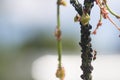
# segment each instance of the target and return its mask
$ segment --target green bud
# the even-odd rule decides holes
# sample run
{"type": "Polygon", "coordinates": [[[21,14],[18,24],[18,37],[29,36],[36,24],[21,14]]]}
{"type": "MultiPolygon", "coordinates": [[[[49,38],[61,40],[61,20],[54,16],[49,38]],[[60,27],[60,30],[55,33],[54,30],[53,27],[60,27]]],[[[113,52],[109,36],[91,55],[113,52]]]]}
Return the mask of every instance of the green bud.
{"type": "Polygon", "coordinates": [[[80,22],[81,20],[82,25],[87,25],[89,23],[90,19],[90,17],[88,13],[85,14],[85,12],[82,16],[80,22]]]}

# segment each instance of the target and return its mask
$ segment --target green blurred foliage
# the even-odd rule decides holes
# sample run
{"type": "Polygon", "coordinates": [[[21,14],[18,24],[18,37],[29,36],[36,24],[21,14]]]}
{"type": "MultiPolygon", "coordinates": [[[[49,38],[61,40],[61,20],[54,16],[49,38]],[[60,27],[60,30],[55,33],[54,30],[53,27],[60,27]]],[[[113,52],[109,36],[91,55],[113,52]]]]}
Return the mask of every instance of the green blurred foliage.
{"type": "MultiPolygon", "coordinates": [[[[35,60],[43,55],[50,54],[57,54],[57,42],[55,37],[51,32],[51,34],[43,32],[38,33],[40,34],[34,35],[34,37],[28,39],[21,44],[13,46],[15,44],[6,46],[2,45],[4,46],[1,45],[0,52],[0,80],[32,80],[31,71],[32,64],[34,60],[35,60]]],[[[64,35],[63,39],[62,37],[63,49],[63,53],[66,54],[65,50],[66,51],[73,51],[73,52],[75,55],[74,51],[78,49],[77,46],[78,48],[76,41],[70,37],[64,35]]]]}

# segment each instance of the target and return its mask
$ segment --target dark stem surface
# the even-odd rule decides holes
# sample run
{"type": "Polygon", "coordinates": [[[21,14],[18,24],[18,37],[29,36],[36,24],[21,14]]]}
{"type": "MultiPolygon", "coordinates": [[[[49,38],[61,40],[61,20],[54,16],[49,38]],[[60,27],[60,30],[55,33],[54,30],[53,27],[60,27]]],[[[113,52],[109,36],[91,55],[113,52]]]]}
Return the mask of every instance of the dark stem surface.
{"type": "MultiPolygon", "coordinates": [[[[93,49],[90,47],[92,47],[91,43],[91,39],[90,35],[91,33],[90,29],[92,29],[92,27],[89,23],[86,25],[81,24],[81,23],[80,21],[81,28],[81,32],[80,30],[81,36],[80,35],[81,39],[81,40],[79,44],[81,46],[82,50],[81,49],[82,55],[81,53],[82,63],[81,68],[83,72],[83,74],[81,76],[82,79],[85,80],[92,80],[92,75],[91,75],[93,68],[93,66],[91,64],[92,59],[93,55],[92,56],[93,49]]],[[[90,15],[91,10],[92,6],[93,8],[94,0],[84,0],[84,6],[81,5],[78,0],[70,0],[70,2],[73,6],[80,16],[82,16],[83,13],[88,13],[90,15]]]]}
{"type": "Polygon", "coordinates": [[[92,52],[93,51],[91,47],[91,42],[90,44],[91,41],[90,32],[91,34],[90,30],[92,26],[90,25],[86,25],[88,26],[81,26],[81,42],[79,43],[82,48],[81,53],[82,51],[81,58],[82,58],[82,62],[81,69],[83,70],[83,74],[81,76],[82,79],[85,80],[92,80],[92,76],[91,75],[93,68],[91,64],[92,58],[93,57],[92,52]]]}

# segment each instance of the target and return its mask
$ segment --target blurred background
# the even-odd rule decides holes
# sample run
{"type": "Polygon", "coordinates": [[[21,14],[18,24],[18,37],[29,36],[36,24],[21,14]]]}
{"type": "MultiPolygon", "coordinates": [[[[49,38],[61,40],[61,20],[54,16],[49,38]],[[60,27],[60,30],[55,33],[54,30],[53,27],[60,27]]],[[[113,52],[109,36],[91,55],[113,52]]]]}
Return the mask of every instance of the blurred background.
{"type": "MultiPolygon", "coordinates": [[[[57,51],[56,40],[54,36],[54,33],[56,25],[56,0],[0,0],[0,80],[32,80],[32,73],[31,71],[33,62],[40,57],[44,56],[45,55],[57,55],[57,51]]],[[[62,34],[63,50],[63,54],[72,55],[76,55],[80,54],[81,49],[78,44],[80,40],[80,28],[79,23],[74,23],[74,17],[76,14],[76,12],[73,7],[69,4],[69,0],[66,0],[68,4],[66,7],[61,6],[61,24],[62,34]]],[[[110,54],[114,55],[115,54],[119,54],[120,50],[120,36],[119,38],[120,32],[107,20],[103,20],[103,24],[99,29],[97,32],[97,35],[91,35],[92,39],[92,45],[93,49],[97,50],[99,54],[105,55],[106,54],[110,54]]],[[[95,28],[99,19],[99,10],[98,6],[95,5],[93,9],[92,9],[90,25],[91,23],[93,27],[91,31],[93,31],[95,28]]],[[[109,5],[113,11],[114,11],[119,14],[120,14],[120,8],[119,3],[120,1],[116,0],[108,0],[109,5]]],[[[120,22],[116,18],[111,15],[109,16],[120,26],[120,22]]],[[[82,4],[83,1],[84,0],[80,0],[82,4]]]]}

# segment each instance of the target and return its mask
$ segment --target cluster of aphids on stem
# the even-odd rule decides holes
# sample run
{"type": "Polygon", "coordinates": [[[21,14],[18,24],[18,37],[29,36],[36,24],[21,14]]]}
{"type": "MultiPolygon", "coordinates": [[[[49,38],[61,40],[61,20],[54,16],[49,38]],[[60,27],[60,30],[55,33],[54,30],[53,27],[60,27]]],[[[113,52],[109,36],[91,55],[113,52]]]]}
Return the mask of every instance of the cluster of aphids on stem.
{"type": "MultiPolygon", "coordinates": [[[[117,25],[115,23],[109,16],[108,14],[110,13],[111,14],[116,17],[116,18],[120,20],[120,15],[117,14],[112,11],[109,7],[107,3],[107,0],[95,0],[96,3],[100,9],[100,18],[95,29],[95,30],[91,33],[95,35],[97,31],[97,30],[102,24],[102,18],[107,19],[120,31],[120,27],[117,25]]],[[[85,23],[86,21],[86,25],[87,23],[90,19],[89,15],[81,16],[78,14],[77,14],[74,19],[75,22],[78,22],[76,21],[80,22],[84,22],[85,23]],[[84,18],[85,18],[87,19],[83,19],[84,18]],[[83,21],[81,20],[85,20],[83,21]]],[[[120,38],[120,35],[119,36],[120,38]]]]}

